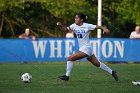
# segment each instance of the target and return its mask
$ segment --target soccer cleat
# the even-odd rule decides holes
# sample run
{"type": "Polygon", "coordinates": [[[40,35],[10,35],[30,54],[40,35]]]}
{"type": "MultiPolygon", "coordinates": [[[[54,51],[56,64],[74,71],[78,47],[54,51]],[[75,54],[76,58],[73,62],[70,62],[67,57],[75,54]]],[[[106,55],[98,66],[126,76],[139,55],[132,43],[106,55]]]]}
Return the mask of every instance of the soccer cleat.
{"type": "Polygon", "coordinates": [[[69,76],[63,75],[64,76],[59,76],[58,78],[65,81],[69,81],[69,76]]]}
{"type": "Polygon", "coordinates": [[[116,71],[112,71],[112,75],[115,80],[118,81],[117,71],[116,73],[116,71]]]}

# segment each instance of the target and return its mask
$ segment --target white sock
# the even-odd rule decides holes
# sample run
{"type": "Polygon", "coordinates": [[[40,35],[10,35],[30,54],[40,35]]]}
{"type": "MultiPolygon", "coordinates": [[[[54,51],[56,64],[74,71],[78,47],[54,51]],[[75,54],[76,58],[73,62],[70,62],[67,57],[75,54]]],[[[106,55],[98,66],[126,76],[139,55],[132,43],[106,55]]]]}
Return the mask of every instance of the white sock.
{"type": "Polygon", "coordinates": [[[67,61],[67,65],[66,72],[66,76],[70,76],[71,71],[73,66],[73,62],[71,61],[67,61]]]}
{"type": "Polygon", "coordinates": [[[105,71],[111,74],[112,74],[112,70],[106,65],[104,63],[100,62],[100,68],[105,71]]]}

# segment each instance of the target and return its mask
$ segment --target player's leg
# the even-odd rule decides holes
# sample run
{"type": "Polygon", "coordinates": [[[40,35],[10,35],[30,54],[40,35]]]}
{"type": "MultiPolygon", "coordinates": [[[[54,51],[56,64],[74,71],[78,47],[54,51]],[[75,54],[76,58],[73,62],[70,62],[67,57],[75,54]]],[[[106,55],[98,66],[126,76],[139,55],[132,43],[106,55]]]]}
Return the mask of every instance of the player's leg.
{"type": "Polygon", "coordinates": [[[87,59],[87,60],[97,67],[99,67],[104,70],[111,74],[112,74],[112,70],[103,63],[100,62],[95,56],[96,55],[93,55],[88,58],[87,59]]]}
{"type": "Polygon", "coordinates": [[[116,73],[116,71],[112,71],[108,66],[98,60],[95,56],[96,55],[93,55],[88,58],[87,59],[87,60],[97,67],[98,67],[112,75],[116,81],[118,81],[118,77],[116,73]]]}
{"type": "Polygon", "coordinates": [[[62,76],[58,77],[62,80],[68,81],[69,79],[70,74],[73,67],[73,61],[74,61],[87,57],[88,55],[84,53],[79,51],[80,52],[78,52],[74,54],[69,57],[68,58],[66,70],[66,74],[62,76]]]}
{"type": "Polygon", "coordinates": [[[88,55],[84,53],[79,51],[80,52],[78,52],[74,54],[69,57],[68,56],[67,67],[66,72],[66,76],[70,76],[70,73],[73,66],[73,61],[74,61],[87,57],[88,55]]]}

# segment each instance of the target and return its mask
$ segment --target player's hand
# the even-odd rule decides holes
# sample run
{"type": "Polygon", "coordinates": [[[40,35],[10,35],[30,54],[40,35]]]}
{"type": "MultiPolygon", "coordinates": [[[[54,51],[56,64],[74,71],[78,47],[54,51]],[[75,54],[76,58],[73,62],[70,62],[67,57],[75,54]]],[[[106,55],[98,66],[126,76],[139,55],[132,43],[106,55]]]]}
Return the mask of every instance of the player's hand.
{"type": "Polygon", "coordinates": [[[59,26],[63,24],[61,22],[58,22],[55,24],[59,26]]]}
{"type": "Polygon", "coordinates": [[[109,29],[108,29],[104,27],[103,29],[103,33],[109,34],[110,33],[109,29]]]}

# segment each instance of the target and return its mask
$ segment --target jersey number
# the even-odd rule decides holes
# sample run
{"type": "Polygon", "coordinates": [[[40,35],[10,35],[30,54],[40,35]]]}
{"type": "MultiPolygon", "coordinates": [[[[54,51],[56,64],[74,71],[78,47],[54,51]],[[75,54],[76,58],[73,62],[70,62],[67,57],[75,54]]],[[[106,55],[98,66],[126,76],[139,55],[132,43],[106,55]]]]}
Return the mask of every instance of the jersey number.
{"type": "Polygon", "coordinates": [[[82,34],[77,34],[78,38],[83,38],[82,34]]]}

